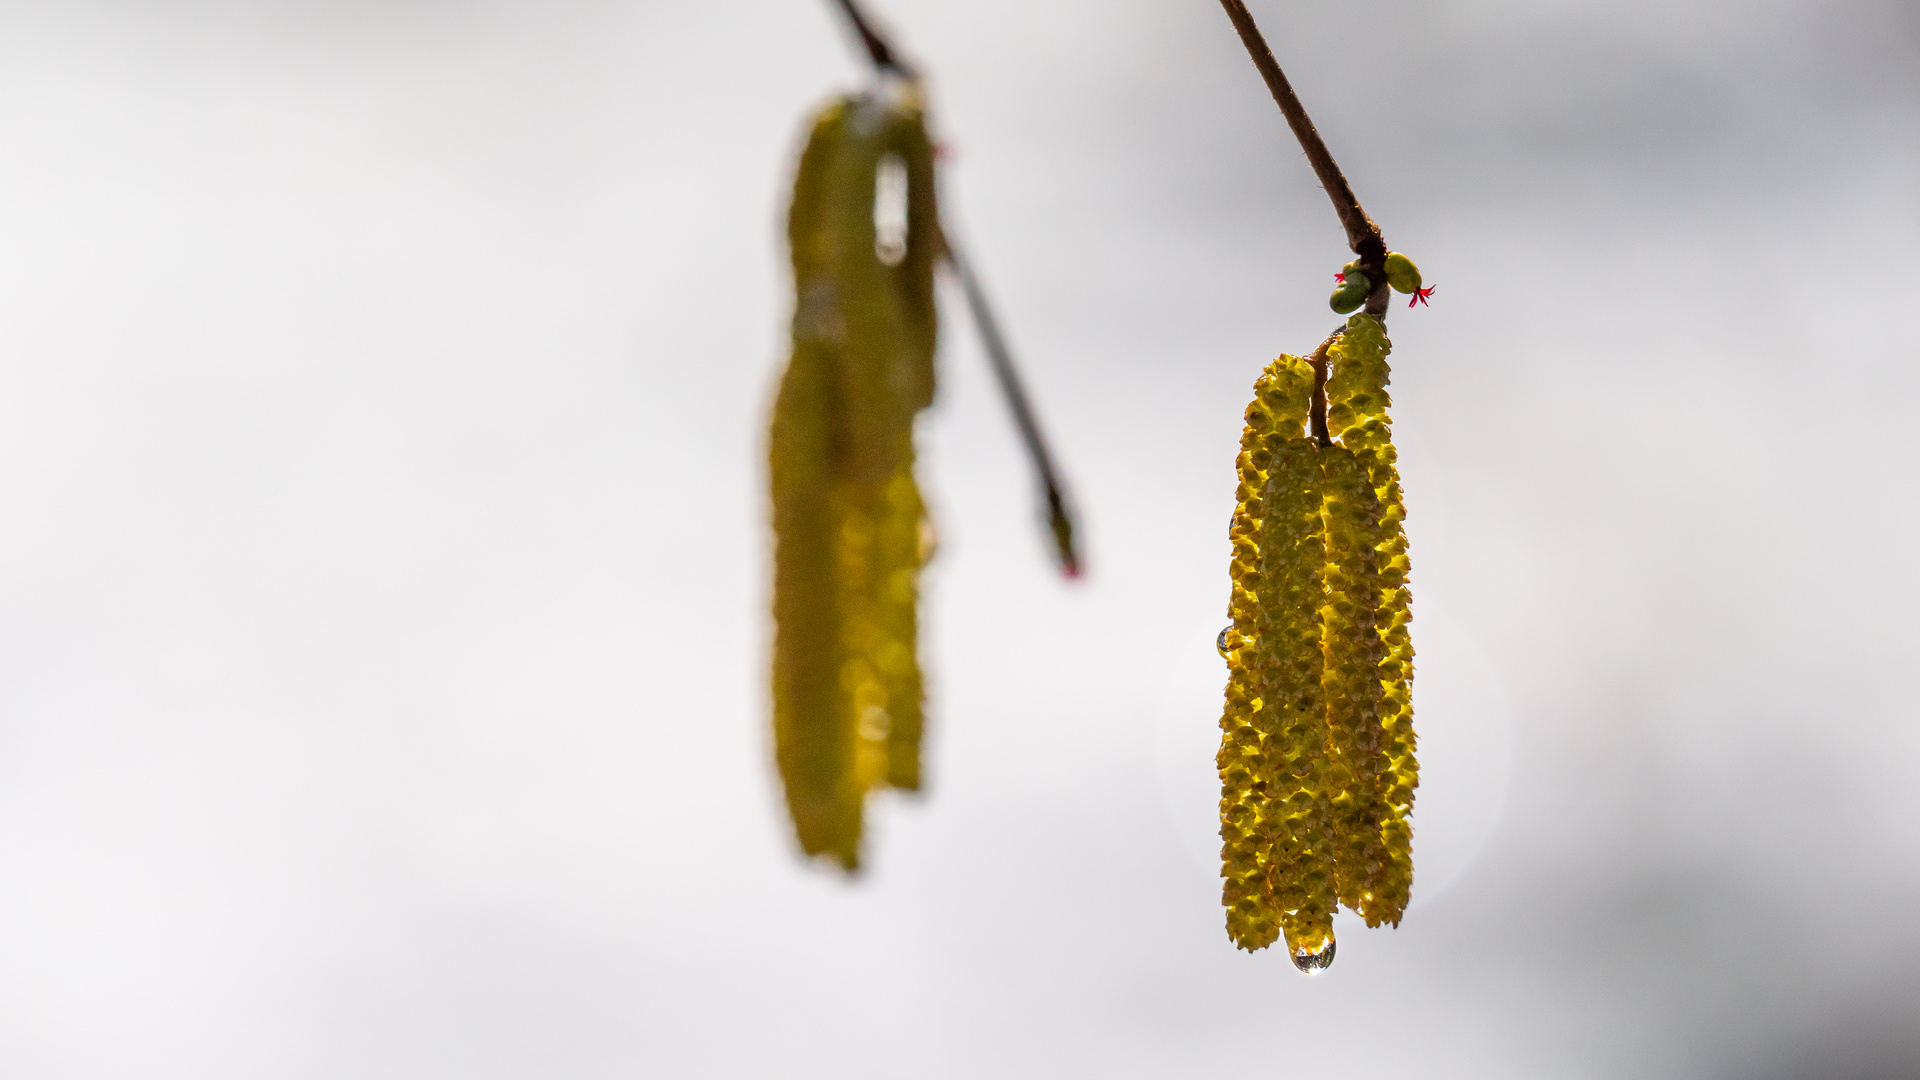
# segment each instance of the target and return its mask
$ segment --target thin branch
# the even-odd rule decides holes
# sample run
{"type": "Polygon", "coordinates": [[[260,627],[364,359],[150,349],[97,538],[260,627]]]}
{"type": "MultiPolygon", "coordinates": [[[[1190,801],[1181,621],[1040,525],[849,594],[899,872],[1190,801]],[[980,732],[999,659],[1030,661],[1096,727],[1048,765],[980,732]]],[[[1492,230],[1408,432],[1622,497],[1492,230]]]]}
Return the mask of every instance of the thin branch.
{"type": "Polygon", "coordinates": [[[1345,326],[1336,329],[1318,346],[1308,359],[1314,371],[1314,381],[1310,410],[1310,434],[1322,448],[1333,445],[1327,420],[1327,401],[1326,388],[1329,375],[1328,353],[1335,341],[1344,333],[1345,326]]]}
{"type": "Polygon", "coordinates": [[[917,78],[917,74],[912,67],[903,61],[887,40],[878,33],[871,22],[853,0],[838,0],[839,5],[858,35],[872,62],[879,70],[896,74],[909,79],[917,78]]]}
{"type": "Polygon", "coordinates": [[[1379,227],[1362,208],[1343,173],[1327,149],[1242,0],[1220,1],[1332,202],[1346,232],[1350,249],[1358,256],[1373,285],[1366,302],[1367,313],[1384,318],[1390,291],[1385,279],[1384,262],[1387,250],[1379,227]]]}
{"type": "MultiPolygon", "coordinates": [[[[1073,515],[1065,491],[1006,342],[980,282],[950,234],[943,236],[945,257],[963,291],[979,335],[1037,477],[1043,487],[1048,516],[1048,526],[1063,573],[1071,579],[1081,574],[1081,564],[1074,537],[1073,515]]],[[[877,69],[913,80],[919,75],[901,59],[897,50],[877,31],[854,0],[837,0],[877,69]]]]}
{"type": "Polygon", "coordinates": [[[1044,491],[1049,517],[1049,524],[1063,572],[1069,577],[1079,577],[1080,563],[1074,540],[1071,514],[1066,504],[1063,487],[1008,348],[982,288],[968,263],[948,234],[946,250],[947,259],[965,295],[983,345],[1044,491]]]}

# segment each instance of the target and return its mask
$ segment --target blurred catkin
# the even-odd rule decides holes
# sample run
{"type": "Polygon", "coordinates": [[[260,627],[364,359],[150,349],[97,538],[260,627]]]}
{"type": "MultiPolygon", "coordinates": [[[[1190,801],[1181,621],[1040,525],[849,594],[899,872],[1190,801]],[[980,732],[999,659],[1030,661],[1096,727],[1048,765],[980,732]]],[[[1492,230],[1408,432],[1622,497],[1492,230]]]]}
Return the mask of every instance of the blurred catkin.
{"type": "Polygon", "coordinates": [[[873,92],[839,98],[818,115],[801,158],[788,222],[796,294],[791,357],[774,403],[769,450],[775,544],[773,706],[776,756],[798,839],[808,855],[829,855],[850,871],[859,865],[864,795],[873,786],[919,787],[923,697],[917,651],[918,572],[925,558],[925,510],[914,477],[913,419],[932,399],[936,330],[932,277],[941,246],[934,192],[932,152],[917,91],[898,81],[873,92]],[[905,251],[883,260],[876,242],[875,180],[888,158],[903,164],[908,184],[905,251]]]}
{"type": "Polygon", "coordinates": [[[1339,441],[1324,446],[1301,431],[1310,410],[1314,371],[1309,361],[1284,355],[1263,371],[1248,409],[1238,463],[1239,493],[1231,530],[1231,625],[1222,642],[1229,666],[1220,755],[1223,889],[1229,935],[1242,949],[1261,949],[1283,936],[1295,955],[1320,954],[1332,939],[1332,912],[1343,902],[1373,925],[1401,919],[1411,888],[1409,811],[1417,779],[1411,723],[1411,660],[1404,513],[1387,418],[1388,340],[1377,318],[1355,314],[1326,351],[1329,432],[1339,441]]]}

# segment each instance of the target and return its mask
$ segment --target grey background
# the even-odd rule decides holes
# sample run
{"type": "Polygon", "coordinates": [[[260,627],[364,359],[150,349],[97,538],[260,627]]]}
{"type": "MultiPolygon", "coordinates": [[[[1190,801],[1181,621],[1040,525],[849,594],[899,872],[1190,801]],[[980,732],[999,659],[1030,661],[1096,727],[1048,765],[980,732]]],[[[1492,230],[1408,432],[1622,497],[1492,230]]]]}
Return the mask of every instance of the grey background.
{"type": "Polygon", "coordinates": [[[1217,702],[1174,671],[1220,625],[1237,419],[1259,366],[1326,333],[1328,275],[1346,259],[1336,222],[1219,9],[1208,0],[888,0],[884,16],[924,66],[952,160],[945,193],[1007,320],[1084,511],[1093,574],[1077,589],[1055,581],[1034,529],[1031,487],[967,326],[948,319],[940,402],[923,423],[924,476],[945,541],[926,598],[935,730],[926,799],[881,801],[869,873],[855,885],[798,864],[784,830],[763,722],[767,559],[759,443],[786,319],[781,200],[806,111],[866,76],[825,4],[806,0],[66,2],[0,4],[0,1071],[6,1077],[1436,1077],[1880,1078],[1920,1075],[1920,824],[1915,818],[1913,417],[1920,398],[1920,9],[1908,0],[1370,0],[1253,6],[1373,216],[1440,286],[1432,308],[1392,316],[1417,599],[1473,643],[1511,713],[1510,770],[1478,858],[1395,932],[1342,925],[1339,963],[1319,980],[1232,949],[1164,775],[1211,768],[1203,748],[1217,702]]]}

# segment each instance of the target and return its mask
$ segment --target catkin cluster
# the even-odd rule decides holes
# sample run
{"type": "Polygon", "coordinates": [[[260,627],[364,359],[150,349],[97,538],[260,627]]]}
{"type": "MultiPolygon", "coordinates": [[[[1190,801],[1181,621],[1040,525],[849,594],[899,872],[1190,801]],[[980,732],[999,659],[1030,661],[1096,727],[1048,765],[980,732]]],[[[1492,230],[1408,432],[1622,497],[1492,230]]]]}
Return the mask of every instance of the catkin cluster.
{"type": "Polygon", "coordinates": [[[1220,753],[1223,889],[1229,936],[1244,949],[1261,949],[1283,936],[1295,957],[1330,956],[1333,912],[1343,902],[1373,926],[1400,921],[1411,891],[1410,809],[1417,780],[1409,692],[1412,670],[1404,513],[1387,415],[1388,341],[1379,319],[1357,313],[1326,350],[1329,444],[1304,435],[1316,377],[1310,361],[1282,355],[1257,380],[1238,459],[1239,484],[1232,533],[1230,626],[1221,643],[1229,664],[1220,753]]]}
{"type": "Polygon", "coordinates": [[[849,871],[858,867],[865,793],[874,787],[919,788],[923,696],[917,652],[918,573],[931,548],[923,504],[914,477],[913,419],[932,399],[936,323],[932,276],[941,245],[934,194],[932,150],[917,92],[905,84],[833,101],[817,118],[800,162],[788,221],[796,293],[791,355],[774,404],[769,449],[775,541],[773,707],[776,756],[796,834],[806,854],[831,856],[849,871]],[[876,183],[884,163],[906,179],[906,231],[890,250],[875,228],[876,183]]]}

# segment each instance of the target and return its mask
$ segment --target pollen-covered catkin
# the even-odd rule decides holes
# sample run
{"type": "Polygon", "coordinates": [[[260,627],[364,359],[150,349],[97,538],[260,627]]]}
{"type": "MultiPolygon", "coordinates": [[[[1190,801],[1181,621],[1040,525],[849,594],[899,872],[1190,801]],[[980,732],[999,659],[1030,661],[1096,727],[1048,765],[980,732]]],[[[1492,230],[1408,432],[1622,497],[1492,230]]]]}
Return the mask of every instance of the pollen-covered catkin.
{"type": "Polygon", "coordinates": [[[1357,313],[1323,346],[1326,435],[1301,438],[1301,422],[1313,399],[1313,363],[1283,356],[1257,382],[1240,453],[1238,502],[1232,528],[1232,625],[1224,636],[1230,666],[1220,755],[1223,875],[1229,935],[1242,949],[1261,949],[1284,936],[1297,967],[1316,971],[1331,959],[1333,913],[1343,902],[1372,926],[1402,919],[1412,882],[1410,811],[1418,776],[1411,720],[1408,566],[1403,507],[1388,416],[1388,341],[1379,319],[1357,313]]]}
{"type": "Polygon", "coordinates": [[[941,242],[933,193],[932,154],[916,92],[906,85],[834,101],[817,119],[800,163],[788,222],[796,290],[792,355],[775,402],[769,448],[775,542],[773,701],[776,754],[798,838],[806,853],[831,855],[850,871],[858,865],[864,792],[875,785],[918,787],[922,691],[917,656],[917,586],[924,510],[913,476],[913,419],[932,397],[935,324],[932,282],[941,242]],[[908,233],[904,255],[883,261],[875,247],[875,177],[887,157],[903,161],[908,179],[908,233]]]}
{"type": "Polygon", "coordinates": [[[802,848],[809,854],[831,854],[849,868],[856,864],[861,824],[862,793],[851,771],[853,729],[843,722],[841,607],[839,589],[839,520],[832,463],[835,410],[831,385],[831,349],[796,332],[795,349],[776,401],[770,443],[773,525],[777,536],[773,700],[776,755],[791,816],[802,848]]]}
{"type": "MultiPolygon", "coordinates": [[[[1279,937],[1281,912],[1274,907],[1270,877],[1275,812],[1270,800],[1278,770],[1266,733],[1273,714],[1261,715],[1270,665],[1259,647],[1265,625],[1273,622],[1264,600],[1271,595],[1261,551],[1265,495],[1276,448],[1299,443],[1308,410],[1313,378],[1310,366],[1298,357],[1283,356],[1272,362],[1256,383],[1255,397],[1248,407],[1237,465],[1239,483],[1230,533],[1232,547],[1230,613],[1233,622],[1224,635],[1229,674],[1221,723],[1222,743],[1216,762],[1222,782],[1221,823],[1224,903],[1229,934],[1242,949],[1264,948],[1279,937]]],[[[1310,617],[1303,609],[1295,618],[1310,617]]]]}
{"type": "Polygon", "coordinates": [[[1379,505],[1367,473],[1346,447],[1325,447],[1321,456],[1323,487],[1322,516],[1326,531],[1325,605],[1321,610],[1320,642],[1325,660],[1323,685],[1330,743],[1326,786],[1333,809],[1336,875],[1340,901],[1357,912],[1373,905],[1369,876],[1386,858],[1381,837],[1381,665],[1385,651],[1375,625],[1379,585],[1376,551],[1379,529],[1379,505]]]}
{"type": "Polygon", "coordinates": [[[1381,660],[1381,837],[1384,859],[1367,874],[1369,900],[1357,909],[1370,925],[1399,922],[1411,895],[1412,876],[1410,816],[1418,777],[1411,697],[1413,671],[1408,550],[1403,525],[1405,512],[1390,429],[1387,357],[1391,346],[1381,322],[1369,315],[1354,315],[1330,353],[1332,373],[1327,386],[1329,426],[1366,472],[1379,506],[1375,552],[1379,581],[1373,622],[1384,654],[1381,660]]]}
{"type": "Polygon", "coordinates": [[[902,469],[888,485],[878,541],[886,574],[880,583],[880,636],[874,652],[874,665],[887,699],[887,766],[884,783],[896,789],[916,790],[920,787],[923,686],[917,658],[917,621],[918,575],[922,563],[921,540],[925,508],[910,469],[902,469]]]}
{"type": "Polygon", "coordinates": [[[1311,438],[1292,438],[1275,446],[1264,495],[1259,545],[1261,554],[1259,639],[1255,649],[1262,705],[1255,719],[1267,743],[1267,796],[1272,846],[1268,876],[1283,932],[1292,952],[1316,952],[1332,932],[1332,917],[1336,904],[1334,831],[1327,788],[1328,738],[1323,691],[1320,613],[1324,600],[1325,531],[1321,513],[1321,449],[1311,438]]]}

